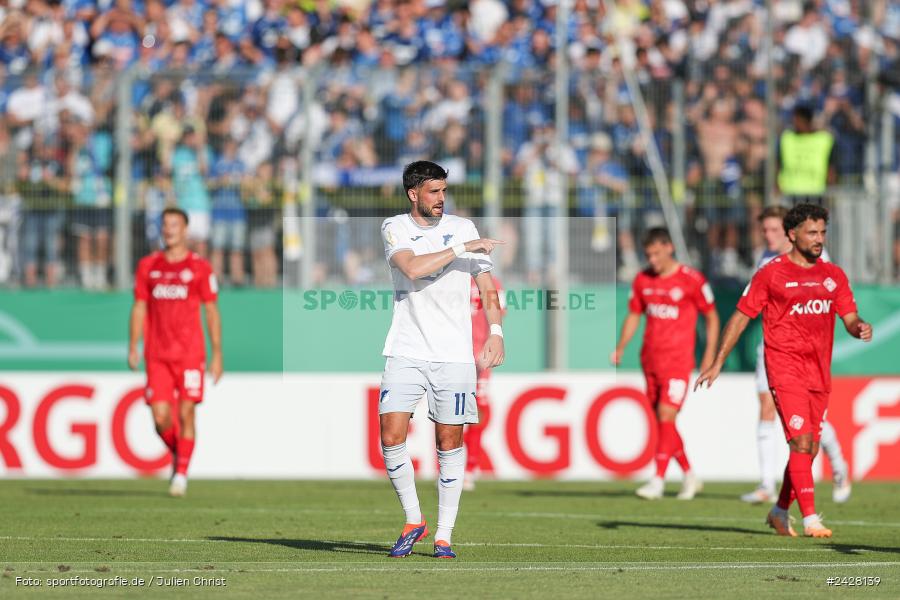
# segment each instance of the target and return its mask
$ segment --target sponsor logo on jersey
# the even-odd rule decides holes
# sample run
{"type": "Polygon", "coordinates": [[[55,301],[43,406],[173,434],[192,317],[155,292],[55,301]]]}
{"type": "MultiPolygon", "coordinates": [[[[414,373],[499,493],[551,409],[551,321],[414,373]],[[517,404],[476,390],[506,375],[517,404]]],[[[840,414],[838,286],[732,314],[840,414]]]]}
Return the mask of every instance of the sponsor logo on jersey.
{"type": "Polygon", "coordinates": [[[646,314],[655,318],[671,320],[677,320],[679,317],[679,308],[676,306],[667,304],[649,303],[646,310],[646,314]]]}
{"type": "Polygon", "coordinates": [[[396,244],[396,239],[393,233],[389,228],[385,230],[384,238],[389,247],[394,247],[396,244]]]}
{"type": "Polygon", "coordinates": [[[170,300],[184,300],[188,298],[188,289],[186,285],[160,284],[155,285],[152,291],[152,295],[155,299],[170,300]]]}
{"type": "Polygon", "coordinates": [[[798,314],[803,315],[815,314],[813,315],[829,314],[831,312],[832,300],[813,299],[808,301],[805,303],[797,303],[793,304],[790,313],[790,315],[798,314]]]}
{"type": "Polygon", "coordinates": [[[194,277],[193,273],[190,269],[186,268],[179,273],[179,277],[181,281],[185,283],[189,283],[194,277]]]}
{"type": "Polygon", "coordinates": [[[789,421],[789,425],[792,429],[796,430],[800,430],[804,423],[804,419],[800,416],[795,414],[791,417],[789,421]]]}
{"type": "Polygon", "coordinates": [[[162,273],[158,270],[154,270],[149,273],[149,278],[154,279],[152,278],[157,278],[161,277],[162,273]]]}
{"type": "Polygon", "coordinates": [[[798,287],[798,282],[786,282],[785,284],[785,288],[791,288],[798,287]]]}
{"type": "Polygon", "coordinates": [[[684,293],[680,287],[674,287],[669,291],[669,295],[674,302],[678,302],[684,297],[684,293]]]}
{"type": "Polygon", "coordinates": [[[801,285],[804,287],[817,287],[822,284],[818,282],[814,282],[808,281],[810,282],[805,282],[801,285]]]}
{"type": "Polygon", "coordinates": [[[837,285],[837,283],[831,278],[829,277],[824,280],[823,284],[826,289],[830,292],[832,292],[836,289],[837,285]]]}
{"type": "Polygon", "coordinates": [[[443,236],[443,244],[446,246],[452,238],[453,236],[453,234],[446,234],[444,235],[443,236]]]}

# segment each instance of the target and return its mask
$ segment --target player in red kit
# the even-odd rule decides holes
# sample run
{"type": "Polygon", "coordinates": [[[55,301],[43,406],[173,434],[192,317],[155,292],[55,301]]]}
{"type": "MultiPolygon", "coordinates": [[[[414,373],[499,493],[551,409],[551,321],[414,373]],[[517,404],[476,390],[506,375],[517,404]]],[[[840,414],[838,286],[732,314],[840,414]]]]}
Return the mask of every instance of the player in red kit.
{"type": "Polygon", "coordinates": [[[827,408],[831,384],[830,370],[836,315],[840,316],[849,334],[865,341],[871,341],[873,328],[859,317],[854,297],[845,273],[834,264],[821,259],[826,237],[828,210],[818,205],[798,204],[784,216],[783,226],[792,244],[791,251],[774,259],[758,270],[747,287],[725,329],[720,347],[712,365],[701,374],[694,387],[711,386],[720,373],[725,360],[751,319],[763,313],[764,357],[771,391],[789,446],[790,453],[778,501],[767,516],[767,524],[780,535],[796,536],[789,515],[790,504],[797,499],[803,517],[804,535],[812,537],[831,537],[832,531],[825,527],[815,509],[812,463],[818,450],[822,424],[827,408]]]}
{"type": "Polygon", "coordinates": [[[629,312],[623,324],[619,342],[611,357],[613,365],[619,365],[625,348],[639,326],[641,315],[646,315],[646,326],[641,354],[641,364],[646,379],[647,395],[656,410],[658,433],[655,476],[636,491],[637,495],[646,499],[660,499],[663,495],[665,474],[670,460],[674,457],[685,474],[678,499],[691,500],[702,488],[702,484],[692,470],[676,425],[676,418],[687,395],[690,374],[696,364],[694,355],[698,312],[704,316],[706,328],[706,348],[701,364],[701,371],[711,364],[720,326],[712,291],[704,276],[699,272],[679,263],[674,256],[674,249],[668,230],[654,227],[645,234],[644,249],[650,267],[638,274],[633,283],[629,303],[629,312]]]}
{"type": "Polygon", "coordinates": [[[151,409],[158,434],[172,453],[175,472],[171,480],[169,492],[171,496],[184,496],[187,488],[187,473],[195,442],[195,405],[202,401],[204,388],[205,354],[204,336],[200,318],[200,306],[204,306],[212,351],[208,372],[217,383],[223,372],[220,317],[217,306],[217,282],[210,263],[187,249],[188,216],[181,209],[169,208],[162,213],[162,235],[166,250],[152,253],[139,262],[135,277],[134,304],[131,312],[128,363],[131,369],[137,369],[140,359],[137,343],[144,334],[144,354],[147,377],[145,399],[151,409]]]}
{"type": "MultiPolygon", "coordinates": [[[[471,285],[472,327],[473,350],[475,358],[477,382],[476,393],[476,402],[480,420],[478,424],[468,424],[464,436],[464,443],[467,455],[463,488],[466,492],[474,490],[479,471],[484,468],[490,468],[490,464],[485,464],[486,458],[481,451],[481,440],[484,429],[489,421],[488,383],[492,368],[482,368],[484,362],[481,354],[485,343],[491,335],[490,328],[477,284],[473,277],[471,285]]],[[[488,298],[488,302],[496,301],[504,315],[506,307],[505,295],[500,282],[496,277],[492,276],[497,295],[488,298]]]]}

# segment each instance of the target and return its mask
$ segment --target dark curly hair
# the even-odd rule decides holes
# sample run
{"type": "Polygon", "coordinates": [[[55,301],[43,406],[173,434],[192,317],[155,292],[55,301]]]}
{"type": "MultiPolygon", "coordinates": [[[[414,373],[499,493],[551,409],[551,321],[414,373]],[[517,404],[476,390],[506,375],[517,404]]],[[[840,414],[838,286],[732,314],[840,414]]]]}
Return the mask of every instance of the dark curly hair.
{"type": "Polygon", "coordinates": [[[432,180],[446,180],[449,174],[449,172],[436,163],[428,161],[416,161],[409,164],[404,168],[403,175],[403,181],[404,191],[417,188],[427,181],[432,180]]]}
{"type": "Polygon", "coordinates": [[[786,233],[795,228],[809,219],[814,221],[823,220],[828,223],[829,214],[827,209],[822,206],[814,204],[803,203],[797,205],[790,209],[784,217],[783,222],[784,229],[786,233]]]}

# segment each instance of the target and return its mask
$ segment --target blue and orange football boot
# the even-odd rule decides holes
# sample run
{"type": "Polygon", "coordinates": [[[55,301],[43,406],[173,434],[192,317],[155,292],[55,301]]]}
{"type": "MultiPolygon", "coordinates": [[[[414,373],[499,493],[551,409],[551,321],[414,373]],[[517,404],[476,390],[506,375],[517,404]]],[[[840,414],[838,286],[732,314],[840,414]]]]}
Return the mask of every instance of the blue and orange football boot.
{"type": "Polygon", "coordinates": [[[433,557],[438,558],[454,559],[458,556],[451,550],[450,544],[445,541],[441,540],[436,540],[434,546],[434,552],[433,557]]]}
{"type": "Polygon", "coordinates": [[[400,536],[388,555],[393,558],[400,558],[408,556],[412,553],[414,544],[427,536],[429,532],[424,518],[420,524],[406,524],[400,536]]]}

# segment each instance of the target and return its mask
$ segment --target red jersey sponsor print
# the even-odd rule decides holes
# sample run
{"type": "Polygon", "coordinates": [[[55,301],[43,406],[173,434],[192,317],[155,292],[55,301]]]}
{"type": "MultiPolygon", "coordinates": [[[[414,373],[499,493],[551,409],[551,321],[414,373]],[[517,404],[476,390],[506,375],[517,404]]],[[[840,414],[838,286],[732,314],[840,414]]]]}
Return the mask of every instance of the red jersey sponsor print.
{"type": "Polygon", "coordinates": [[[641,362],[644,370],[659,373],[688,373],[694,368],[695,362],[696,325],[698,313],[705,314],[715,309],[713,292],[702,273],[682,264],[673,274],[663,277],[648,269],[638,274],[633,283],[629,301],[629,310],[633,313],[643,313],[646,317],[643,347],[641,351],[641,362]]]}
{"type": "Polygon", "coordinates": [[[216,301],[218,288],[215,276],[208,262],[192,252],[182,261],[171,263],[166,260],[163,252],[156,252],[145,257],[139,262],[135,278],[135,299],[146,301],[148,305],[144,339],[144,352],[146,360],[179,361],[203,361],[205,357],[205,345],[200,316],[200,303],[216,301]]]}
{"type": "Polygon", "coordinates": [[[753,319],[762,311],[765,361],[770,388],[786,389],[791,387],[819,391],[830,391],[831,381],[830,369],[836,317],[857,311],[855,300],[847,278],[842,269],[832,263],[819,259],[813,267],[803,268],[783,255],[772,260],[755,274],[737,305],[737,309],[753,319]]]}
{"type": "MultiPolygon", "coordinates": [[[[473,353],[476,358],[477,365],[477,357],[490,335],[490,328],[482,302],[479,289],[474,278],[472,278],[471,287],[472,338],[473,342],[473,353]]],[[[506,311],[506,305],[505,294],[499,280],[492,275],[492,279],[495,287],[498,293],[498,298],[503,315],[506,311]]]]}

